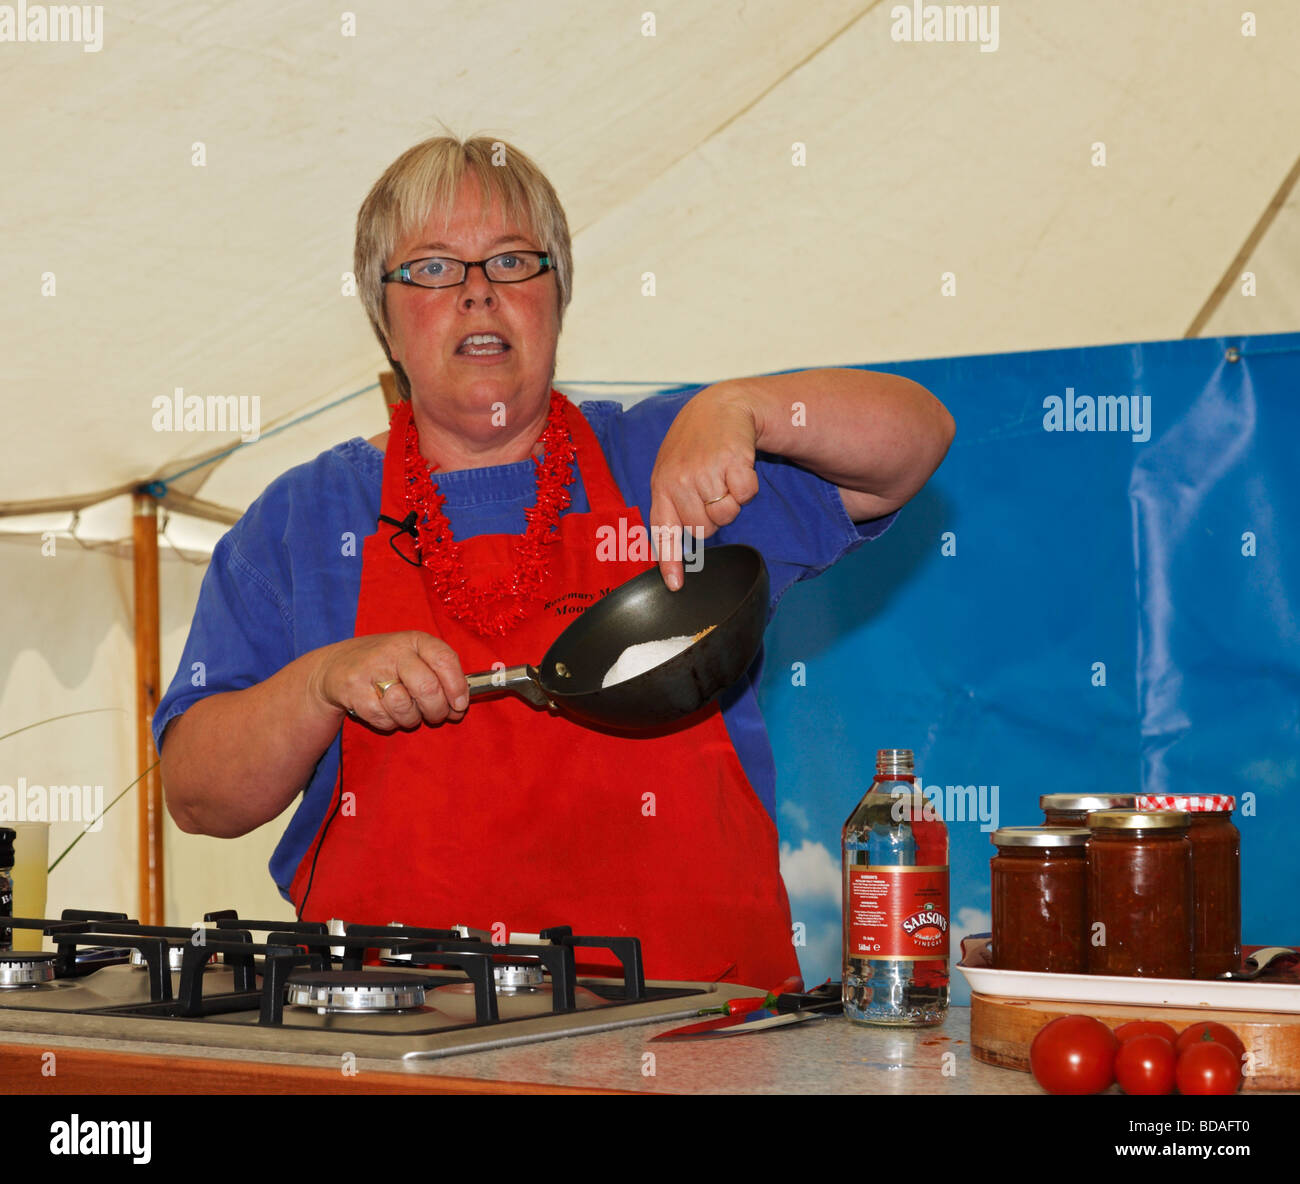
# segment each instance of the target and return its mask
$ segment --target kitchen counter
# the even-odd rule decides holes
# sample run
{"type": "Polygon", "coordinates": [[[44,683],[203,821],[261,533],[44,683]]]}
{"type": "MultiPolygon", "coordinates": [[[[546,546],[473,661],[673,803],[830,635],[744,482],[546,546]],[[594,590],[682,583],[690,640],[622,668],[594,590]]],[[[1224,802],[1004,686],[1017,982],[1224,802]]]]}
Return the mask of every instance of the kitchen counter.
{"type": "Polygon", "coordinates": [[[683,1021],[642,1025],[540,1043],[412,1062],[359,1058],[345,1067],[340,1058],[171,1046],[132,1041],[60,1037],[12,1032],[0,1033],[0,1077],[12,1093],[177,1092],[298,1093],[399,1092],[439,1093],[592,1092],[786,1094],[815,1092],[893,1094],[1040,1094],[1030,1075],[973,1061],[969,1043],[970,1008],[953,1008],[942,1027],[900,1031],[859,1028],[837,1017],[755,1035],[715,1040],[650,1044],[649,1037],[682,1025],[683,1021]],[[43,1053],[54,1051],[57,1074],[41,1074],[43,1053]]]}
{"type": "Polygon", "coordinates": [[[9,1094],[591,1094],[595,1093],[744,1094],[867,1093],[877,1095],[1042,1095],[1031,1075],[973,1060],[969,1041],[970,1007],[954,1007],[941,1027],[911,1030],[857,1027],[837,1016],[754,1035],[700,1041],[649,1043],[650,1037],[682,1025],[682,1020],[625,1027],[587,1035],[410,1062],[361,1057],[344,1064],[342,1057],[211,1048],[0,1031],[0,1078],[9,1094]],[[49,1074],[47,1054],[53,1052],[56,1072],[49,1074]]]}

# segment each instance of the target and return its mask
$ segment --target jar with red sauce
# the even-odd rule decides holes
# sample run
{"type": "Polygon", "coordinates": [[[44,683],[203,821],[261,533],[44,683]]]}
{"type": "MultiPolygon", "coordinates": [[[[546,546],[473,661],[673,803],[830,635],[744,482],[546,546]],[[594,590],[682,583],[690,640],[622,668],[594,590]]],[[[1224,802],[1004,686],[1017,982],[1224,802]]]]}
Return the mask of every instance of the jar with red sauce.
{"type": "Polygon", "coordinates": [[[1096,811],[1120,809],[1127,810],[1137,809],[1137,794],[1073,794],[1059,793],[1040,796],[1040,807],[1044,813],[1044,826],[1077,828],[1086,827],[1088,814],[1096,811]]]}
{"type": "Polygon", "coordinates": [[[1053,973],[1087,973],[1086,852],[1090,831],[1080,828],[1017,827],[997,829],[991,837],[998,854],[991,859],[992,891],[992,965],[998,969],[1053,973]]]}
{"type": "Polygon", "coordinates": [[[1192,848],[1194,976],[1199,979],[1215,978],[1240,967],[1240,834],[1230,818],[1236,802],[1232,796],[1208,794],[1180,795],[1141,795],[1137,807],[1144,811],[1185,811],[1190,817],[1189,836],[1192,848]]]}
{"type": "Polygon", "coordinates": [[[1087,844],[1088,878],[1088,970],[1092,974],[1166,978],[1191,978],[1193,969],[1193,924],[1192,853],[1189,814],[1176,811],[1145,813],[1131,809],[1094,812],[1087,818],[1091,835],[1087,844]]]}

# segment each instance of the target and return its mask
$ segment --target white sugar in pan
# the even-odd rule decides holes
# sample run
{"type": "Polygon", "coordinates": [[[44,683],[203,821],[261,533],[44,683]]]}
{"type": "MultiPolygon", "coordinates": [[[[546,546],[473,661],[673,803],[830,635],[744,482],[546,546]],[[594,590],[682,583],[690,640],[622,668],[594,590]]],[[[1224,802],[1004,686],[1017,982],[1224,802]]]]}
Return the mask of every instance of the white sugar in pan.
{"type": "Polygon", "coordinates": [[[606,673],[602,682],[602,689],[624,682],[658,667],[683,652],[715,627],[710,626],[693,636],[683,635],[631,645],[625,649],[606,673]]]}

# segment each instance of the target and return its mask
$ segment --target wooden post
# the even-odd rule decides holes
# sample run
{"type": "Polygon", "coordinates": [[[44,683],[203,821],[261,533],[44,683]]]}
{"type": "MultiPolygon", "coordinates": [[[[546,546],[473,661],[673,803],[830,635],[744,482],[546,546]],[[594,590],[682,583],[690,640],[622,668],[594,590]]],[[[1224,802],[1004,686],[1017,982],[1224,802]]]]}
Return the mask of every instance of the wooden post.
{"type": "MultiPolygon", "coordinates": [[[[134,626],[136,663],[137,749],[137,776],[158,759],[150,728],[160,695],[159,578],[156,499],[138,490],[133,495],[134,626]]],[[[164,925],[163,807],[160,772],[156,768],[138,785],[138,844],[139,922],[148,925],[164,925]]]]}

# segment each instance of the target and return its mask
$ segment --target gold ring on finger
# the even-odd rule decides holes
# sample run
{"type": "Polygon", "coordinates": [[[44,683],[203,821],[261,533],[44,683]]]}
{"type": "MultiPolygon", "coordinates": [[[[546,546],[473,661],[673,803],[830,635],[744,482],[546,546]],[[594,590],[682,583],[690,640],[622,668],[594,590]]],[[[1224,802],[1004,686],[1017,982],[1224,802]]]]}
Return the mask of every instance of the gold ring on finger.
{"type": "Polygon", "coordinates": [[[729,496],[729,492],[724,492],[724,494],[714,498],[708,499],[703,502],[703,505],[707,506],[719,502],[729,496]]]}
{"type": "Polygon", "coordinates": [[[377,691],[379,698],[382,699],[386,691],[399,682],[401,680],[395,679],[389,680],[375,680],[374,685],[377,691]]]}

